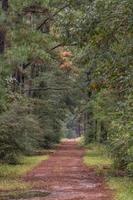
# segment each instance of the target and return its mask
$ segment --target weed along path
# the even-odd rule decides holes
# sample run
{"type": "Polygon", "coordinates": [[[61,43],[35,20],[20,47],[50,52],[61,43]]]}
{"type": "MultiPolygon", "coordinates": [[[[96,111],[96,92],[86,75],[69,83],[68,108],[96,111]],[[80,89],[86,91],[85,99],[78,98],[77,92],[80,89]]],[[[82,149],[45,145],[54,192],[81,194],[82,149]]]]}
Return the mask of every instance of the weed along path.
{"type": "Polygon", "coordinates": [[[103,178],[97,175],[93,169],[88,169],[83,163],[84,150],[77,145],[75,141],[66,141],[61,144],[58,149],[48,160],[43,162],[37,167],[29,173],[24,177],[25,181],[32,183],[35,190],[40,191],[48,191],[47,196],[43,197],[33,197],[32,200],[111,200],[111,191],[107,188],[103,178]]]}

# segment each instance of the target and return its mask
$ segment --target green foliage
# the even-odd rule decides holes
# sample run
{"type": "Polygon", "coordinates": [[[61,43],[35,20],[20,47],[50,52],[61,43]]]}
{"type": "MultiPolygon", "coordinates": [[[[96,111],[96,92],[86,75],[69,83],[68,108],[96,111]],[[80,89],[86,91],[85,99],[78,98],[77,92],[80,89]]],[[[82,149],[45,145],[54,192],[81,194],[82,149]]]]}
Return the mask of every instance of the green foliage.
{"type": "MultiPolygon", "coordinates": [[[[107,137],[108,143],[110,147],[110,151],[114,159],[115,164],[114,162],[115,167],[120,168],[126,169],[129,163],[129,166],[131,161],[131,164],[133,159],[132,146],[133,143],[132,138],[132,133],[131,129],[132,125],[132,117],[130,107],[130,106],[127,99],[125,102],[126,103],[118,101],[114,93],[110,93],[109,95],[109,91],[105,90],[101,90],[101,92],[93,98],[92,103],[90,104],[93,109],[94,117],[97,121],[101,121],[102,120],[106,125],[107,137]]],[[[104,130],[101,130],[99,133],[97,129],[97,140],[99,140],[99,138],[103,138],[103,134],[102,134],[104,130]]],[[[91,131],[94,131],[94,127],[93,130],[91,131]]]]}
{"type": "MultiPolygon", "coordinates": [[[[19,162],[19,155],[24,154],[30,154],[34,152],[34,150],[40,147],[51,148],[54,144],[59,143],[62,136],[61,129],[63,121],[65,120],[66,114],[72,110],[74,106],[70,101],[71,97],[71,86],[73,83],[73,76],[64,72],[59,68],[61,64],[60,50],[50,50],[63,41],[59,38],[59,34],[54,32],[56,26],[54,23],[50,23],[52,18],[47,22],[50,26],[50,31],[45,33],[40,29],[38,27],[47,17],[59,9],[59,5],[54,6],[49,0],[38,0],[40,1],[26,0],[20,2],[14,0],[9,3],[8,12],[0,11],[1,21],[1,28],[6,31],[6,46],[4,54],[1,55],[0,66],[0,128],[1,126],[0,135],[0,160],[3,161],[14,164],[19,162]],[[30,7],[36,11],[29,12],[30,7]],[[29,85],[32,81],[32,87],[29,85]],[[23,76],[24,78],[24,82],[22,82],[23,76]],[[33,88],[33,92],[29,90],[33,88]],[[27,64],[26,68],[23,67],[27,64]],[[40,11],[41,8],[43,12],[40,11]]],[[[62,1],[61,6],[64,5],[62,1]]]]}
{"type": "Polygon", "coordinates": [[[39,125],[39,124],[33,115],[29,114],[25,115],[25,111],[26,113],[28,108],[24,107],[22,107],[18,104],[19,105],[13,105],[13,108],[9,111],[5,112],[0,118],[0,128],[1,126],[0,133],[0,159],[8,163],[12,164],[16,164],[19,160],[19,155],[24,154],[31,154],[37,145],[37,140],[39,140],[41,131],[39,125]]]}
{"type": "MultiPolygon", "coordinates": [[[[64,34],[65,38],[69,30],[71,41],[78,41],[79,46],[75,51],[75,56],[74,61],[81,69],[81,79],[84,91],[88,97],[84,113],[88,113],[87,121],[85,125],[86,127],[85,138],[87,143],[95,141],[105,143],[109,145],[111,154],[114,158],[114,167],[126,170],[131,172],[132,168],[133,155],[132,150],[133,143],[132,139],[133,115],[133,98],[132,93],[133,83],[132,78],[133,74],[132,65],[132,50],[131,46],[132,40],[132,17],[133,2],[130,0],[122,1],[118,0],[114,1],[98,0],[86,1],[79,7],[73,4],[73,12],[76,17],[77,24],[75,25],[68,16],[67,27],[61,31],[65,30],[64,34]]],[[[62,24],[64,19],[62,17],[60,24],[62,24]]]]}

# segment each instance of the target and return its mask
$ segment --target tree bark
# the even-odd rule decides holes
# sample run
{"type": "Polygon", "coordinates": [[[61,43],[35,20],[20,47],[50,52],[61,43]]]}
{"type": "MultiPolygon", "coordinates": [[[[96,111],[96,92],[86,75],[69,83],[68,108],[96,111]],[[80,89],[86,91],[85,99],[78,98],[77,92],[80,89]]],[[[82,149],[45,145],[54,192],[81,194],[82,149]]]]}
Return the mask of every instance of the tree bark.
{"type": "Polygon", "coordinates": [[[8,0],[2,0],[2,9],[5,11],[7,11],[9,6],[8,4],[8,0]]]}
{"type": "Polygon", "coordinates": [[[3,54],[5,49],[5,34],[6,34],[4,30],[3,31],[1,27],[0,30],[0,54],[3,54]]]}

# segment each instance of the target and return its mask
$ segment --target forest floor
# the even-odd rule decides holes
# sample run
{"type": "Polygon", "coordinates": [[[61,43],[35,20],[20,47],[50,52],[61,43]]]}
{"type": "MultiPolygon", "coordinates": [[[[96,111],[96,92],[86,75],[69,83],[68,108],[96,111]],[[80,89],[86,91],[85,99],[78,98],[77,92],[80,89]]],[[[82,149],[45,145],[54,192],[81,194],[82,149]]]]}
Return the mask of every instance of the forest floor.
{"type": "Polygon", "coordinates": [[[47,196],[28,198],[33,200],[108,200],[112,199],[112,192],[107,186],[104,179],[101,175],[98,176],[93,168],[89,168],[84,164],[83,159],[85,152],[83,148],[78,145],[76,141],[65,141],[60,144],[56,152],[53,153],[48,160],[41,162],[41,164],[33,169],[31,172],[27,173],[23,180],[33,185],[34,191],[43,192],[47,192],[47,196]]]}

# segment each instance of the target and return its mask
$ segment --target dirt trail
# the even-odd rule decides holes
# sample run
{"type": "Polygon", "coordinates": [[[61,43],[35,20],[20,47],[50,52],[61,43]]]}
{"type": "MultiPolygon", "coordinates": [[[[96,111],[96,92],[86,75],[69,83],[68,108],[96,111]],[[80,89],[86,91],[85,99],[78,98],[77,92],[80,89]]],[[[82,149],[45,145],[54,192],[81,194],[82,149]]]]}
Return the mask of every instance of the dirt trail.
{"type": "Polygon", "coordinates": [[[25,180],[33,183],[35,189],[41,190],[45,190],[50,192],[47,197],[32,198],[32,200],[111,200],[111,192],[106,186],[103,178],[96,175],[94,169],[88,169],[83,163],[82,159],[84,154],[84,150],[78,147],[75,141],[66,141],[61,144],[56,152],[51,156],[49,160],[43,162],[31,172],[26,175],[25,180]]]}

